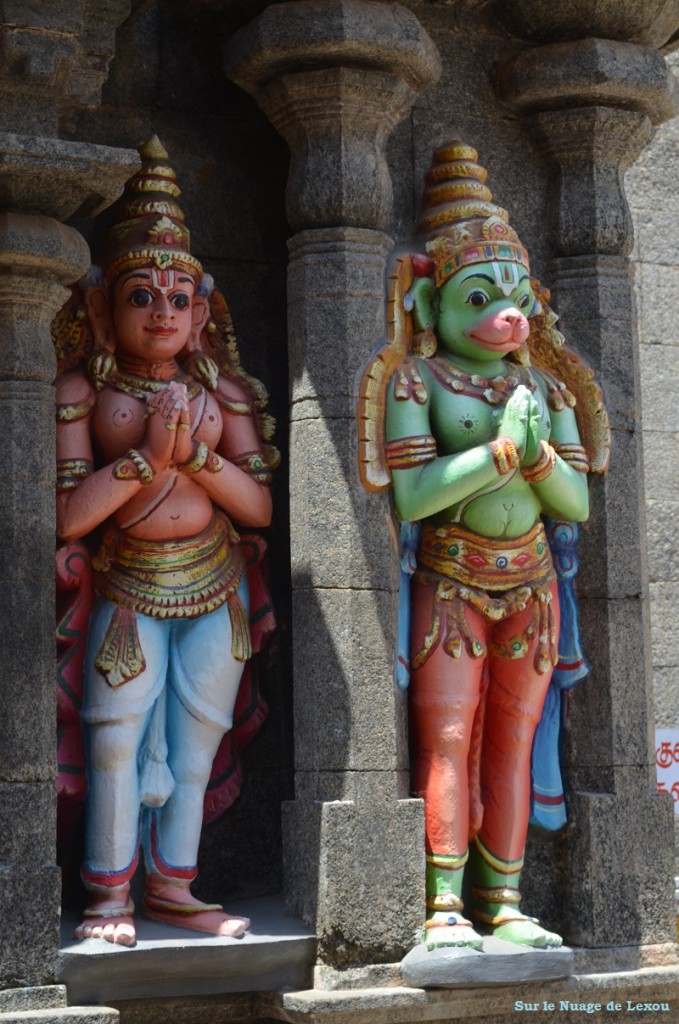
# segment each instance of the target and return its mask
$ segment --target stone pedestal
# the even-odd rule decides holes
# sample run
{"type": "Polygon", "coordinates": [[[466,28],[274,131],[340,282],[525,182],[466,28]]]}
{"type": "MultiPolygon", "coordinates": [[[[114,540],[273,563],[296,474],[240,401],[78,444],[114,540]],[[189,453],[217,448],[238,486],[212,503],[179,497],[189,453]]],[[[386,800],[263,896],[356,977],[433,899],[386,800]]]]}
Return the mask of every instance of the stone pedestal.
{"type": "Polygon", "coordinates": [[[678,113],[676,84],[657,51],[623,41],[580,39],[541,46],[524,52],[499,72],[500,98],[523,113],[553,171],[552,261],[548,281],[565,336],[589,363],[602,386],[611,421],[613,442],[609,474],[592,482],[590,523],[581,532],[578,587],[584,649],[593,670],[588,680],[569,694],[564,752],[569,793],[568,870],[564,939],[577,947],[614,947],[669,942],[676,939],[672,889],[671,801],[656,795],[650,709],[650,642],[647,603],[648,590],[639,423],[638,358],[627,256],[632,248],[632,227],[621,176],[652,136],[652,124],[678,113]]]}
{"type": "Polygon", "coordinates": [[[89,267],[89,250],[82,236],[54,218],[68,216],[84,203],[111,201],[136,162],[136,154],[36,138],[0,135],[0,190],[19,212],[0,213],[0,462],[0,531],[3,537],[0,564],[3,593],[2,623],[3,651],[0,667],[0,860],[0,986],[34,986],[52,979],[59,940],[60,878],[56,863],[54,587],[54,401],[52,383],[56,369],[50,322],[69,294],[66,286],[77,280],[89,267]],[[70,166],[69,186],[62,187],[59,169],[70,166]],[[94,185],[96,161],[107,166],[94,185]]]}
{"type": "Polygon", "coordinates": [[[424,917],[424,847],[421,803],[409,799],[405,702],[393,683],[397,579],[390,539],[388,502],[363,493],[358,477],[355,411],[358,374],[384,333],[384,273],[392,242],[384,233],[391,213],[391,184],[383,150],[390,130],[409,110],[419,90],[436,79],[439,59],[413,14],[397,5],[348,0],[300,0],[272,7],[233,39],[227,52],[226,73],[251,93],[292,148],[287,214],[297,234],[290,240],[289,307],[291,406],[291,531],[294,645],[296,799],[283,809],[287,906],[316,929],[322,965],[395,962],[415,942],[424,917]]]}

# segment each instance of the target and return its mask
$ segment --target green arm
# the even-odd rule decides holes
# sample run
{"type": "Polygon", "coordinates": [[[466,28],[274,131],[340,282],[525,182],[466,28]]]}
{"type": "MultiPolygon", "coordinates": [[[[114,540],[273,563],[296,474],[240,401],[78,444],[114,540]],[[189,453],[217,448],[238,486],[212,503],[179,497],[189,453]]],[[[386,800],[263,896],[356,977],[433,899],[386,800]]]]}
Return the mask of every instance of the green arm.
{"type": "MultiPolygon", "coordinates": [[[[534,493],[540,503],[543,513],[554,519],[562,519],[567,521],[584,522],[589,518],[589,494],[586,474],[577,471],[557,455],[554,471],[543,483],[531,484],[534,493]]],[[[581,444],[580,437],[574,412],[572,408],[567,407],[560,411],[551,413],[551,428],[549,438],[549,442],[581,444]]],[[[544,400],[544,383],[539,375],[535,374],[544,400]]]]}
{"type": "MultiPolygon", "coordinates": [[[[484,444],[463,452],[439,457],[423,466],[392,470],[393,487],[396,506],[399,516],[405,520],[418,520],[432,516],[500,480],[488,445],[484,444]]],[[[432,434],[429,411],[430,399],[420,404],[413,398],[397,400],[390,385],[387,402],[386,435],[387,441],[432,434]]]]}

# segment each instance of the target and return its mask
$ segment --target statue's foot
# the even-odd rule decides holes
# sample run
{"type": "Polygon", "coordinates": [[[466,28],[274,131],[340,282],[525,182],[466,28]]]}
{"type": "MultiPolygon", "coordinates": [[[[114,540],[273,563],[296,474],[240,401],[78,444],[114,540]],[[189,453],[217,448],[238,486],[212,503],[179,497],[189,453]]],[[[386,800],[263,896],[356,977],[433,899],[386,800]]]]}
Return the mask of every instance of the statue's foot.
{"type": "Polygon", "coordinates": [[[483,944],[483,938],[475,931],[470,922],[457,912],[449,911],[437,911],[428,918],[426,924],[425,941],[428,951],[444,947],[459,947],[480,950],[483,944]]]}
{"type": "Polygon", "coordinates": [[[512,917],[506,916],[496,924],[490,924],[493,936],[507,941],[537,949],[558,948],[562,946],[562,938],[557,934],[549,931],[542,927],[536,918],[518,914],[512,917]]]}
{"type": "Polygon", "coordinates": [[[166,924],[212,935],[237,938],[245,934],[250,925],[249,919],[227,914],[220,905],[204,903],[194,898],[187,884],[172,884],[153,876],[149,876],[144,901],[144,912],[147,917],[166,924]]]}
{"type": "Polygon", "coordinates": [[[136,932],[132,914],[134,906],[125,893],[122,902],[120,893],[111,896],[91,893],[81,924],[75,930],[74,935],[75,939],[101,938],[111,943],[129,947],[136,946],[136,932]]]}

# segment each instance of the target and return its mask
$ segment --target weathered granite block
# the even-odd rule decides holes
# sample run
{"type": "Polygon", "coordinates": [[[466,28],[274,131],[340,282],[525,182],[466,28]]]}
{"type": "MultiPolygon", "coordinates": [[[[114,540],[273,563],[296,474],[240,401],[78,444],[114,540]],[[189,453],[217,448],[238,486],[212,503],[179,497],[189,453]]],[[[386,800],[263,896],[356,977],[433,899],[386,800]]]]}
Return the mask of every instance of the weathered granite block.
{"type": "Polygon", "coordinates": [[[3,544],[0,550],[0,579],[41,579],[52,582],[54,572],[54,457],[53,436],[55,415],[52,385],[30,382],[0,381],[0,433],[6,439],[0,452],[0,518],[3,534],[3,544]],[[35,438],[37,443],[29,444],[30,438],[35,438]]]}
{"type": "MultiPolygon", "coordinates": [[[[591,671],[589,678],[568,694],[564,756],[569,770],[580,769],[584,766],[596,766],[605,771],[608,766],[651,765],[651,735],[646,703],[647,681],[650,677],[650,651],[645,644],[645,624],[642,603],[638,598],[612,599],[587,597],[580,602],[580,610],[583,646],[591,671]],[[607,684],[610,679],[616,680],[614,692],[607,684]]],[[[647,767],[648,783],[652,785],[652,769],[647,767]]]]}
{"type": "MultiPolygon", "coordinates": [[[[40,781],[53,778],[55,770],[55,707],[54,640],[55,606],[53,587],[46,585],[45,580],[15,579],[3,583],[3,648],[0,666],[0,779],[19,782],[40,781]]],[[[21,818],[28,812],[24,806],[21,818]]]]}
{"type": "MultiPolygon", "coordinates": [[[[677,345],[676,320],[676,310],[679,306],[679,266],[640,261],[635,268],[635,276],[638,283],[637,296],[637,310],[639,321],[639,334],[642,352],[646,346],[661,345],[669,347],[677,345]]],[[[644,210],[635,210],[635,227],[643,222],[648,215],[651,219],[651,227],[662,240],[664,233],[660,223],[661,218],[657,209],[649,214],[644,210]]],[[[657,202],[662,203],[663,213],[666,217],[667,212],[664,197],[657,202]]],[[[644,365],[642,361],[642,389],[645,390],[644,365]]],[[[676,173],[679,175],[679,159],[676,173]]],[[[679,217],[679,201],[676,212],[679,217]]],[[[676,254],[676,240],[673,250],[676,254]]]]}
{"type": "Polygon", "coordinates": [[[654,120],[663,121],[675,115],[679,86],[660,53],[654,48],[601,38],[588,38],[527,49],[503,66],[499,72],[498,92],[501,99],[508,95],[512,106],[523,111],[557,109],[597,104],[639,111],[649,115],[654,120]]]}
{"type": "Polygon", "coordinates": [[[424,833],[422,803],[418,800],[383,800],[380,788],[372,799],[364,792],[362,800],[315,803],[300,800],[284,805],[283,818],[287,901],[289,912],[315,925],[321,960],[335,966],[351,962],[390,963],[400,959],[417,942],[424,919],[424,833]]]}
{"type": "Polygon", "coordinates": [[[384,281],[385,262],[391,246],[390,238],[380,232],[339,229],[303,231],[291,240],[288,290],[289,356],[293,404],[305,398],[347,397],[342,415],[354,415],[357,375],[367,360],[373,347],[377,347],[385,336],[384,281]]]}
{"type": "Polygon", "coordinates": [[[43,782],[0,782],[0,864],[24,864],[35,867],[50,861],[54,855],[56,820],[56,799],[52,780],[43,782]],[[30,815],[24,814],[27,807],[31,809],[30,815]]]}
{"type": "Polygon", "coordinates": [[[646,564],[644,531],[645,509],[642,495],[629,486],[630,476],[640,472],[641,434],[613,430],[611,460],[606,476],[593,480],[590,486],[590,519],[581,529],[578,550],[580,566],[576,584],[578,594],[583,597],[607,597],[618,599],[645,594],[646,564]]]}
{"type": "MultiPolygon", "coordinates": [[[[59,868],[32,860],[13,865],[3,865],[0,893],[0,987],[15,987],[38,985],[51,982],[53,976],[53,958],[59,942],[59,909],[61,884],[59,868]],[[36,928],[36,921],[40,921],[40,927],[36,928]]],[[[13,827],[20,830],[23,826],[23,818],[16,818],[13,827]]]]}
{"type": "Polygon", "coordinates": [[[666,842],[672,823],[672,797],[652,794],[649,786],[646,797],[635,794],[574,793],[570,800],[571,815],[570,877],[566,935],[570,944],[587,947],[636,945],[674,941],[676,937],[676,919],[672,907],[673,855],[670,843],[666,842]]]}
{"type": "Polygon", "coordinates": [[[496,14],[509,31],[533,42],[549,42],[559,40],[573,40],[596,36],[608,39],[627,41],[650,46],[660,46],[667,41],[679,25],[676,9],[664,0],[627,0],[623,3],[607,0],[584,6],[577,0],[562,0],[557,6],[549,0],[503,0],[495,5],[496,14]]]}
{"type": "Polygon", "coordinates": [[[651,584],[651,595],[653,603],[654,618],[652,622],[652,650],[654,665],[673,666],[679,665],[679,651],[677,647],[677,635],[679,627],[679,582],[672,580],[665,582],[659,582],[651,584]]]}
{"type": "Polygon", "coordinates": [[[358,448],[356,420],[344,418],[313,419],[291,423],[291,448],[290,485],[291,517],[296,527],[291,537],[291,559],[293,579],[304,578],[304,586],[368,588],[380,590],[393,589],[398,585],[388,497],[369,494],[360,486],[357,470],[357,454],[358,448]]]}
{"type": "Polygon", "coordinates": [[[297,634],[305,640],[294,649],[295,678],[296,767],[305,770],[375,770],[390,771],[407,766],[404,696],[396,689],[392,670],[395,646],[395,596],[389,592],[322,589],[299,589],[293,596],[293,614],[297,634]]]}

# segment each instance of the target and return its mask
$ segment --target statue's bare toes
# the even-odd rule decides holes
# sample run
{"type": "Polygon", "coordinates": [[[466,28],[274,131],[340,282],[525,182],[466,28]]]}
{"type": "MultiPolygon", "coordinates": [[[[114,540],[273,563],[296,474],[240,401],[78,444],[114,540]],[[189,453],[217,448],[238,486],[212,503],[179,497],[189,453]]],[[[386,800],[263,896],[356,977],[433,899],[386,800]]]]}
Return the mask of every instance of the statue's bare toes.
{"type": "Polygon", "coordinates": [[[131,947],[136,944],[136,931],[132,918],[126,914],[119,917],[107,916],[99,919],[87,920],[77,927],[74,933],[75,939],[101,938],[111,943],[131,947]]]}
{"type": "Polygon", "coordinates": [[[236,916],[225,915],[224,920],[219,928],[218,934],[230,937],[238,937],[244,934],[250,926],[250,920],[245,918],[236,917],[236,916]]]}

